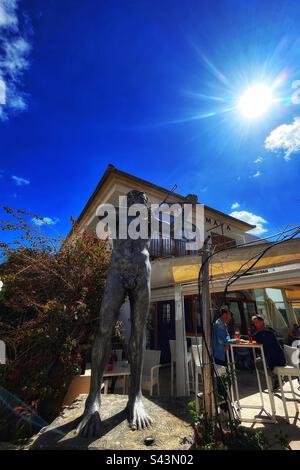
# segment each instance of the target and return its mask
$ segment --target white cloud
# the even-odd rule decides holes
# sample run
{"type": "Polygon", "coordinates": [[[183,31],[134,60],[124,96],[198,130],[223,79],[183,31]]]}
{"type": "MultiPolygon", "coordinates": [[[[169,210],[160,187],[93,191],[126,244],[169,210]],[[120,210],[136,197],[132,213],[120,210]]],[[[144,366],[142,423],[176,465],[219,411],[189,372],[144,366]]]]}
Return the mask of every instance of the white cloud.
{"type": "Polygon", "coordinates": [[[300,117],[296,117],[291,124],[283,124],[274,129],[266,139],[265,142],[265,149],[276,152],[277,151],[284,151],[284,159],[289,160],[292,154],[298,152],[300,149],[300,117]]]}
{"type": "Polygon", "coordinates": [[[6,103],[6,85],[4,81],[0,79],[0,105],[5,105],[6,103]]]}
{"type": "Polygon", "coordinates": [[[255,161],[254,159],[254,163],[257,163],[255,164],[260,163],[264,160],[263,159],[262,157],[258,157],[255,161]]]}
{"type": "Polygon", "coordinates": [[[22,111],[26,109],[26,104],[24,98],[24,94],[20,89],[23,73],[29,66],[28,58],[30,50],[30,45],[24,36],[24,32],[20,30],[17,13],[19,0],[0,0],[0,42],[1,46],[0,51],[0,120],[4,120],[8,119],[10,113],[16,111],[22,111]]]}
{"type": "Polygon", "coordinates": [[[261,175],[260,171],[258,171],[252,176],[255,177],[259,177],[261,175]]]}
{"type": "Polygon", "coordinates": [[[230,213],[231,216],[244,221],[250,224],[255,225],[256,225],[256,228],[249,231],[249,233],[253,234],[254,235],[260,235],[268,231],[268,229],[263,225],[267,224],[267,222],[263,217],[259,216],[247,211],[234,211],[230,213]]]}
{"type": "Polygon", "coordinates": [[[231,208],[232,210],[237,209],[241,206],[240,205],[238,202],[234,202],[233,204],[232,202],[231,208]]]}
{"type": "Polygon", "coordinates": [[[45,218],[33,218],[32,221],[35,225],[39,226],[46,225],[56,225],[59,221],[59,219],[57,218],[43,217],[45,218]]]}
{"type": "Polygon", "coordinates": [[[291,102],[296,105],[299,104],[300,104],[300,80],[295,80],[292,84],[292,89],[296,89],[295,93],[294,91],[291,97],[291,102]]]}
{"type": "Polygon", "coordinates": [[[0,27],[7,26],[12,27],[16,27],[17,23],[17,19],[15,13],[16,8],[17,0],[1,0],[0,5],[0,27]]]}
{"type": "Polygon", "coordinates": [[[30,183],[30,181],[24,178],[16,176],[12,176],[12,178],[15,182],[17,186],[29,185],[30,183]]]}

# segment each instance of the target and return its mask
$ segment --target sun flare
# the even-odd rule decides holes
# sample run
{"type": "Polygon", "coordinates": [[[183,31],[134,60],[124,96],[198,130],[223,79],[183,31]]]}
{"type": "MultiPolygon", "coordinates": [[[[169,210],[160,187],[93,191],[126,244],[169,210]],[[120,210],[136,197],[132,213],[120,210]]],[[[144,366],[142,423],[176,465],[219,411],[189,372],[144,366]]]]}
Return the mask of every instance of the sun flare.
{"type": "Polygon", "coordinates": [[[265,113],[272,103],[273,99],[271,90],[268,86],[264,85],[254,85],[247,89],[243,96],[239,99],[239,108],[244,116],[251,119],[262,116],[265,113]]]}

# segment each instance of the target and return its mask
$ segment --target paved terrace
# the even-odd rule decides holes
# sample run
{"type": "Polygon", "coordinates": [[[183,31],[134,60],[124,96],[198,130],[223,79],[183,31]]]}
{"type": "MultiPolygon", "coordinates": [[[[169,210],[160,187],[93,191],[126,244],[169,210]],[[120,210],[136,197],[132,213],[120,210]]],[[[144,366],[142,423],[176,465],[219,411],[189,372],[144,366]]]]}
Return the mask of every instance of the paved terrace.
{"type": "MultiPolygon", "coordinates": [[[[63,410],[59,417],[52,423],[35,436],[31,440],[26,448],[31,449],[139,449],[147,450],[172,449],[188,449],[193,448],[193,431],[191,425],[191,418],[188,413],[188,397],[180,398],[175,396],[170,399],[170,367],[163,367],[160,373],[160,383],[161,393],[160,397],[145,395],[146,406],[154,419],[154,425],[149,429],[138,432],[128,432],[128,426],[124,410],[127,400],[127,395],[117,395],[122,389],[122,381],[117,381],[114,394],[103,395],[102,411],[103,425],[101,436],[89,440],[83,439],[75,435],[75,429],[82,413],[86,395],[80,395],[74,403],[63,410]],[[145,447],[144,439],[150,436],[155,439],[154,447],[145,447]]],[[[281,448],[276,437],[280,431],[286,438],[292,450],[300,450],[300,420],[292,401],[287,400],[288,411],[291,418],[289,424],[285,419],[280,393],[275,394],[276,415],[277,423],[242,423],[244,426],[263,431],[274,450],[281,448]]],[[[243,371],[238,371],[238,375],[241,404],[254,405],[260,405],[260,396],[257,389],[255,372],[243,371]]],[[[265,407],[267,411],[271,411],[265,385],[263,381],[265,407]]],[[[244,417],[252,418],[257,411],[244,408],[243,413],[244,417]]],[[[294,385],[297,391],[299,385],[296,379],[294,385]]]]}
{"type": "MultiPolygon", "coordinates": [[[[296,413],[295,407],[291,394],[286,394],[287,407],[290,418],[288,423],[285,418],[284,410],[280,392],[279,390],[274,397],[275,402],[277,423],[256,423],[254,424],[243,422],[243,426],[263,431],[265,434],[273,449],[281,449],[275,436],[281,431],[287,438],[287,439],[292,450],[300,450],[300,418],[299,413],[296,413]]],[[[239,386],[240,400],[241,405],[245,404],[250,405],[261,405],[255,371],[250,371],[238,370],[237,374],[239,386]]],[[[166,396],[170,395],[170,367],[160,369],[160,388],[161,396],[166,396]]],[[[264,398],[265,407],[268,412],[272,411],[269,403],[269,399],[264,378],[261,376],[262,385],[264,390],[263,394],[264,398]]],[[[247,409],[242,409],[242,416],[246,418],[253,418],[258,411],[247,409]]],[[[295,391],[299,396],[299,410],[300,408],[300,392],[298,389],[299,385],[296,378],[293,382],[295,391]]],[[[284,389],[289,391],[289,383],[285,383],[284,389]]],[[[148,396],[146,392],[144,396],[148,396]]]]}

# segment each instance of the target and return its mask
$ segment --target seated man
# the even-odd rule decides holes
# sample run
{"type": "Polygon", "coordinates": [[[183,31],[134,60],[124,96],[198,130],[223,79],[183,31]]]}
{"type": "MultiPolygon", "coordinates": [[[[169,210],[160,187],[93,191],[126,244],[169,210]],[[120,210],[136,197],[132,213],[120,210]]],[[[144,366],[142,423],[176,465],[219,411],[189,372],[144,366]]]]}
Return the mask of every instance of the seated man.
{"type": "MultiPolygon", "coordinates": [[[[224,366],[227,364],[225,351],[229,349],[229,343],[235,343],[237,339],[231,339],[228,330],[227,325],[231,320],[233,318],[228,305],[223,305],[220,309],[220,316],[215,322],[213,326],[212,339],[212,348],[214,359],[216,364],[224,366]]],[[[224,411],[227,411],[227,404],[226,404],[228,393],[222,379],[219,376],[217,379],[217,387],[219,395],[223,396],[225,402],[225,406],[224,411]]],[[[228,383],[227,386],[231,386],[228,383]]]]}
{"type": "MultiPolygon", "coordinates": [[[[263,344],[264,353],[267,365],[271,372],[276,366],[285,366],[286,362],[283,349],[279,342],[275,333],[270,329],[266,328],[264,320],[261,316],[255,315],[257,316],[252,317],[252,321],[255,331],[253,335],[253,339],[259,344],[263,344]]],[[[279,388],[278,387],[277,377],[273,377],[273,389],[279,388]]]]}
{"type": "Polygon", "coordinates": [[[235,343],[237,339],[231,339],[228,330],[227,325],[231,320],[233,318],[228,305],[223,305],[220,309],[220,316],[215,322],[213,326],[212,343],[213,354],[216,364],[222,365],[226,365],[225,351],[229,349],[229,343],[235,343]]]}

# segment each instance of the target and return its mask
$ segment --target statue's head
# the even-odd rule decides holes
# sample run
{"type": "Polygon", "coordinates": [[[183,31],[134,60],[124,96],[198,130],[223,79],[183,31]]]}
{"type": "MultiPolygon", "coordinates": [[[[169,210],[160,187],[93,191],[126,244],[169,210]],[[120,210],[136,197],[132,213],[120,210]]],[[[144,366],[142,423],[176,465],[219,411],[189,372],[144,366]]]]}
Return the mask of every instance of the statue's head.
{"type": "Polygon", "coordinates": [[[132,206],[134,204],[142,204],[147,206],[148,202],[148,198],[146,194],[143,192],[136,190],[132,190],[127,193],[127,203],[128,207],[132,206]]]}

